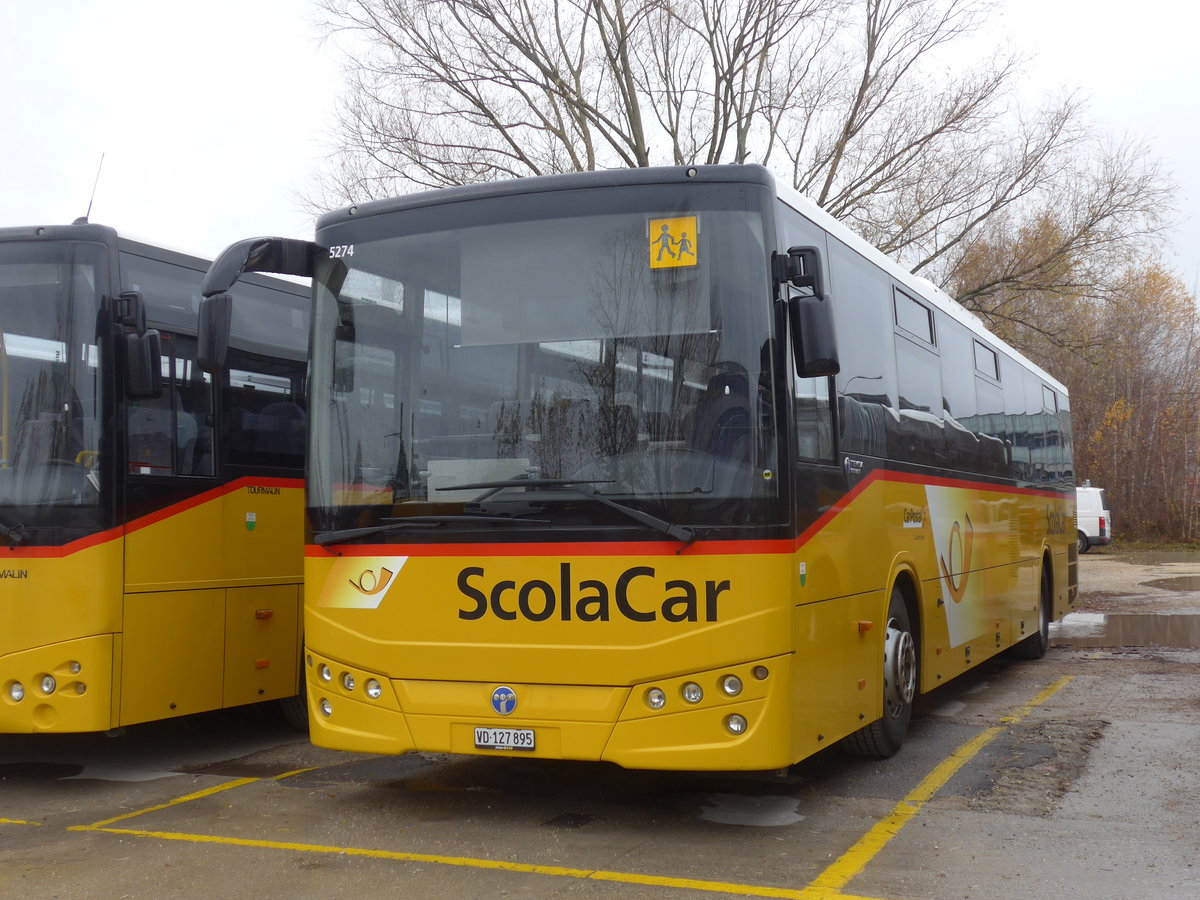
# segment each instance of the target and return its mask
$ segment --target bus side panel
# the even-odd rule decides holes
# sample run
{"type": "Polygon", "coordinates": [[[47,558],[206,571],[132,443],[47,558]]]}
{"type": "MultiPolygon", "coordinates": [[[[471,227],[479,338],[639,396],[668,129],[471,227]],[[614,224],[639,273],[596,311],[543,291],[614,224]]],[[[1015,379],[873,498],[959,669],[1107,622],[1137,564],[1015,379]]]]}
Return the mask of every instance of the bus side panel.
{"type": "Polygon", "coordinates": [[[112,726],[111,685],[113,666],[113,634],[120,629],[121,540],[117,537],[73,552],[50,548],[10,549],[5,553],[4,577],[0,582],[0,606],[4,611],[4,626],[0,630],[0,688],[4,689],[0,705],[0,733],[27,733],[46,730],[65,731],[105,730],[112,726]],[[21,703],[12,702],[7,689],[16,681],[23,685],[27,694],[21,703]],[[40,689],[45,675],[55,678],[54,690],[48,695],[40,689]]]}
{"type": "Polygon", "coordinates": [[[234,584],[300,583],[303,570],[304,515],[302,482],[297,479],[257,479],[255,483],[244,484],[225,494],[221,506],[221,521],[223,528],[223,575],[234,584]]]}
{"type": "Polygon", "coordinates": [[[883,624],[886,602],[882,590],[796,607],[794,620],[796,654],[793,663],[791,761],[800,760],[848,735],[876,718],[883,705],[881,670],[883,624]]]}
{"type": "Polygon", "coordinates": [[[297,584],[232,588],[226,591],[224,679],[222,705],[227,707],[292,696],[296,693],[298,681],[298,629],[300,618],[300,588],[297,584]]]}
{"type": "Polygon", "coordinates": [[[156,591],[212,587],[222,583],[222,553],[221,504],[218,491],[210,491],[133,522],[127,531],[125,561],[127,591],[156,591]]]}
{"type": "MultiPolygon", "coordinates": [[[[1067,511],[1066,501],[1051,491],[994,487],[980,482],[875,470],[859,485],[822,529],[798,549],[795,565],[798,573],[796,645],[800,654],[807,629],[817,628],[817,619],[806,621],[807,603],[827,598],[872,596],[878,598],[853,612],[873,632],[881,655],[890,584],[907,571],[916,591],[921,661],[921,690],[926,692],[1012,645],[1036,630],[1043,548],[1048,544],[1065,553],[1070,537],[1055,526],[1067,511]]],[[[875,656],[863,677],[874,681],[879,675],[875,656]]],[[[840,652],[849,652],[850,642],[834,640],[840,652]]],[[[838,624],[831,621],[829,634],[838,634],[838,624]]],[[[1066,609],[1056,602],[1055,617],[1066,609]]],[[[1067,594],[1064,577],[1062,596],[1067,594]]]]}
{"type": "Polygon", "coordinates": [[[122,726],[215,709],[221,706],[223,665],[222,645],[225,637],[225,591],[221,589],[126,594],[119,721],[122,726]]]}

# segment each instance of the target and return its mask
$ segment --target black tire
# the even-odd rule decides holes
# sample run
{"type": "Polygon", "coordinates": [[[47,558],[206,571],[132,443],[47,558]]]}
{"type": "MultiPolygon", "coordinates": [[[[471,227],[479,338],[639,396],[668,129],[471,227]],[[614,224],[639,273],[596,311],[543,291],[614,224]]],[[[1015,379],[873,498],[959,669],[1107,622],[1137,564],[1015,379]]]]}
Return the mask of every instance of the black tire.
{"type": "Polygon", "coordinates": [[[1090,542],[1086,534],[1081,531],[1077,532],[1077,548],[1079,553],[1087,553],[1091,548],[1090,542]]]}
{"type": "Polygon", "coordinates": [[[1030,634],[1011,648],[1011,655],[1017,658],[1034,660],[1043,658],[1048,650],[1049,642],[1049,630],[1052,602],[1051,578],[1049,567],[1043,564],[1039,595],[1038,613],[1039,621],[1038,630],[1030,634]]]}
{"type": "Polygon", "coordinates": [[[277,701],[277,706],[282,716],[291,726],[308,735],[309,730],[306,680],[301,676],[299,693],[293,697],[282,698],[277,701]]]}
{"type": "Polygon", "coordinates": [[[918,681],[918,654],[906,604],[901,590],[895,586],[890,599],[885,632],[883,665],[884,697],[882,716],[841,741],[844,750],[853,755],[872,758],[886,758],[895,754],[901,747],[908,732],[918,681]]]}

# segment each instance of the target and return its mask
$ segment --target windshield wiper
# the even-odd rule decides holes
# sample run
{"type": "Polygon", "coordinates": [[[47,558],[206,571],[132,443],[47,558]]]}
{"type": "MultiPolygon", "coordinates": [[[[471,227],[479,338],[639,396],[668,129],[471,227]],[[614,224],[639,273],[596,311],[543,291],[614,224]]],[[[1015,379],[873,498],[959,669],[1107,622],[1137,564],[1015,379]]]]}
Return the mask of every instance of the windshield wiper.
{"type": "Polygon", "coordinates": [[[24,525],[19,523],[9,526],[0,521],[0,534],[9,538],[13,546],[17,545],[28,539],[28,533],[24,525]]]}
{"type": "Polygon", "coordinates": [[[595,492],[590,485],[613,483],[609,479],[558,479],[517,476],[511,479],[461,484],[436,490],[450,490],[494,489],[492,493],[505,488],[517,487],[521,488],[536,487],[567,490],[597,502],[682,543],[676,555],[696,540],[696,532],[689,527],[677,525],[645,512],[610,499],[595,492]]]}
{"type": "Polygon", "coordinates": [[[413,526],[430,525],[434,526],[465,521],[487,522],[489,524],[549,524],[549,520],[517,519],[506,516],[482,515],[447,515],[443,516],[416,516],[390,520],[378,525],[330,531],[316,535],[313,540],[314,545],[322,546],[368,536],[387,533],[413,526]]]}

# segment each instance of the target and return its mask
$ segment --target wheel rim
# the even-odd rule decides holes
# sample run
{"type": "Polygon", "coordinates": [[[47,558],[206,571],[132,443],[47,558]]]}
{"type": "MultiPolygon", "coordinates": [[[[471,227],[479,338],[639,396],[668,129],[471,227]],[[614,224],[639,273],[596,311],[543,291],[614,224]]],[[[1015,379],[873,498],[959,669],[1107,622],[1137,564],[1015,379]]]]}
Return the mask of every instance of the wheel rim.
{"type": "Polygon", "coordinates": [[[885,638],[884,659],[885,699],[888,714],[894,717],[900,714],[904,707],[912,701],[916,690],[916,660],[915,643],[910,632],[899,627],[895,618],[888,621],[885,638]]]}

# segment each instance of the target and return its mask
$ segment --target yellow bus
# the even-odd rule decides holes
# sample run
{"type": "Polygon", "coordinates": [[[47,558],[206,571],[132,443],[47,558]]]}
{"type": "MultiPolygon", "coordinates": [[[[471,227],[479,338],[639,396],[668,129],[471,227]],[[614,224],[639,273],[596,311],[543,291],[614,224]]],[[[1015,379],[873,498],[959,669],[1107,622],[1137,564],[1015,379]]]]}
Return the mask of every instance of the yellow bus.
{"type": "Polygon", "coordinates": [[[873,757],[896,753],[907,731],[913,700],[1006,649],[1033,658],[1045,653],[1050,622],[1075,602],[1076,574],[1068,392],[930,284],[909,274],[758,166],[712,166],[593,172],[453,188],[349,207],[320,217],[314,242],[259,238],[231,246],[209,270],[201,342],[228,313],[227,291],[242,270],[314,275],[305,564],[305,656],[311,740],[324,747],[383,753],[422,751],[611,761],[625,767],[694,770],[779,770],[835,743],[873,757]]]}
{"type": "Polygon", "coordinates": [[[74,225],[0,229],[0,679],[0,733],[90,732],[298,694],[303,541],[304,386],[309,308],[308,286],[254,276],[239,286],[226,366],[214,378],[195,366],[196,316],[207,261],[124,238],[110,228],[80,220],[74,225]]]}

